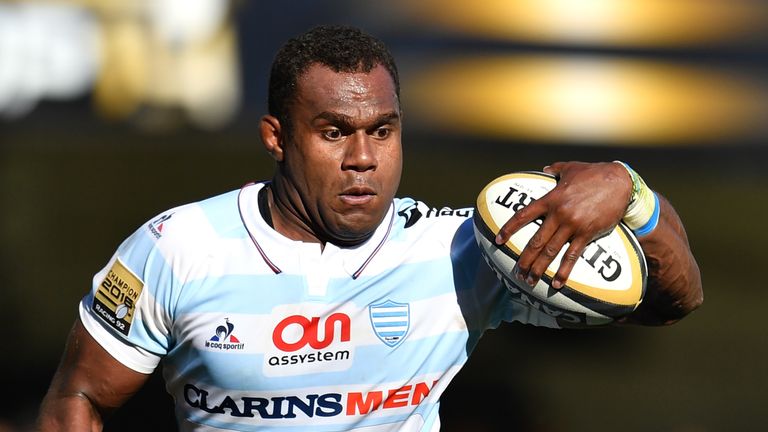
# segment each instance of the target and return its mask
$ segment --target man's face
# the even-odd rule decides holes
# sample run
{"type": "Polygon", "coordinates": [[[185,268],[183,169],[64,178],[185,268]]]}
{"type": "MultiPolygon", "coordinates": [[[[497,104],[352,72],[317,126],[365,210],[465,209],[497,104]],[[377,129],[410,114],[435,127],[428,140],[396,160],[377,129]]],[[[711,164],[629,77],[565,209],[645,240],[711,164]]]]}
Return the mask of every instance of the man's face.
{"type": "Polygon", "coordinates": [[[283,158],[279,173],[293,213],[320,240],[349,245],[365,241],[382,220],[398,188],[402,167],[400,106],[391,77],[385,67],[379,66],[367,73],[337,73],[324,66],[314,64],[298,79],[296,98],[290,109],[292,133],[284,133],[283,158]]]}

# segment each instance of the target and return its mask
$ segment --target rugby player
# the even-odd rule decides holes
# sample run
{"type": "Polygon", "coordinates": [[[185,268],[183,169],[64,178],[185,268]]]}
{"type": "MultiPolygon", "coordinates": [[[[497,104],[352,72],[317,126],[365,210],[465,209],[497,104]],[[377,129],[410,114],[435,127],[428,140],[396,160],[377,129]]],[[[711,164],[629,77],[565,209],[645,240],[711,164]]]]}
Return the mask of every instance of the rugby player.
{"type": "MultiPolygon", "coordinates": [[[[513,299],[482,260],[472,229],[471,209],[434,209],[412,198],[395,198],[402,169],[400,83],[392,56],[381,42],[352,27],[318,27],[287,42],[274,60],[269,87],[269,113],[260,120],[262,144],[275,161],[273,178],[156,215],[126,240],[94,279],[92,289],[84,298],[59,367],[41,407],[38,428],[47,431],[100,430],[106,417],[139,390],[161,361],[166,387],[174,399],[180,431],[240,430],[439,430],[439,397],[464,363],[484,331],[510,321],[558,328],[557,318],[513,299]]],[[[554,163],[545,170],[560,177],[557,188],[519,213],[504,226],[496,242],[503,243],[520,227],[542,216],[545,220],[519,259],[519,275],[533,285],[566,242],[571,243],[552,285],[556,288],[564,282],[586,244],[636,213],[637,175],[618,162],[586,163],[554,163]]],[[[661,196],[642,225],[641,243],[650,267],[646,301],[625,322],[652,325],[672,324],[698,307],[703,300],[700,274],[676,210],[661,196]]]]}

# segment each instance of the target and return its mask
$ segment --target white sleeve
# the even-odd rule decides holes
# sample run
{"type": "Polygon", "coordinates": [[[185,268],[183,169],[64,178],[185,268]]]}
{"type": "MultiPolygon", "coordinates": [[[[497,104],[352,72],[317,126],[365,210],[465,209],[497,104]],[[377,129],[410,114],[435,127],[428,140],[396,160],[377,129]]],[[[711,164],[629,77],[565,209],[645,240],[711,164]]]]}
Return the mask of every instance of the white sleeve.
{"type": "Polygon", "coordinates": [[[114,358],[127,367],[137,372],[148,374],[152,373],[161,360],[161,357],[143,349],[138,346],[129,344],[127,341],[115,337],[115,335],[104,327],[100,320],[94,317],[93,313],[86,303],[86,297],[80,302],[79,311],[80,318],[85,328],[98,343],[114,358]]]}
{"type": "Polygon", "coordinates": [[[151,222],[138,230],[123,243],[109,262],[93,279],[92,290],[80,301],[79,314],[84,326],[99,344],[116,359],[128,367],[142,373],[151,373],[171,347],[171,310],[175,295],[175,279],[172,270],[158,247],[158,238],[153,235],[151,222]]]}

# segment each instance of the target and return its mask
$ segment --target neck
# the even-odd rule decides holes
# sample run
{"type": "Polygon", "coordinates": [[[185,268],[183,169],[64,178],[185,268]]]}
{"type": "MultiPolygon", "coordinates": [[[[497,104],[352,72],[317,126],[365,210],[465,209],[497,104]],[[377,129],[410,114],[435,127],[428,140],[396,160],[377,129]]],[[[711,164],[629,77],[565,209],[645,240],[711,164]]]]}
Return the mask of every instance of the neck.
{"type": "Polygon", "coordinates": [[[284,236],[292,240],[313,243],[320,243],[321,247],[326,243],[321,237],[317,235],[308,222],[308,217],[302,215],[296,210],[297,206],[292,204],[288,194],[284,192],[283,185],[274,180],[269,186],[267,192],[268,204],[274,229],[284,236]]]}
{"type": "Polygon", "coordinates": [[[329,242],[341,247],[350,247],[360,245],[369,239],[374,234],[375,229],[360,237],[344,237],[322,228],[320,224],[313,220],[305,209],[299,194],[281,181],[279,175],[272,180],[268,190],[268,201],[274,229],[284,236],[292,240],[313,243],[319,243],[322,249],[329,242]]]}

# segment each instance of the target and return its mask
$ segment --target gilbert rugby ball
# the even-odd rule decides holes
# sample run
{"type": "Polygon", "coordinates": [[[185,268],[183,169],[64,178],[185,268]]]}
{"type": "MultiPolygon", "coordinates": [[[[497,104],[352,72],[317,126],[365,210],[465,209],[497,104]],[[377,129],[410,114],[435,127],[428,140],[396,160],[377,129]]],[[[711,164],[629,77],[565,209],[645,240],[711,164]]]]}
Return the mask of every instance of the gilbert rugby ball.
{"type": "Polygon", "coordinates": [[[558,290],[551,288],[550,283],[560,265],[561,259],[567,248],[567,243],[546,270],[540,281],[533,287],[515,277],[514,267],[524,247],[539,228],[540,221],[531,222],[519,230],[504,245],[496,245],[494,240],[502,225],[518,211],[540,198],[556,186],[556,177],[540,172],[518,172],[499,177],[487,185],[479,194],[473,219],[476,239],[486,261],[517,300],[556,318],[562,326],[600,325],[609,323],[634,311],[645,294],[647,270],[645,259],[638,241],[630,229],[621,223],[609,234],[589,244],[575,264],[565,286],[558,290]]]}

